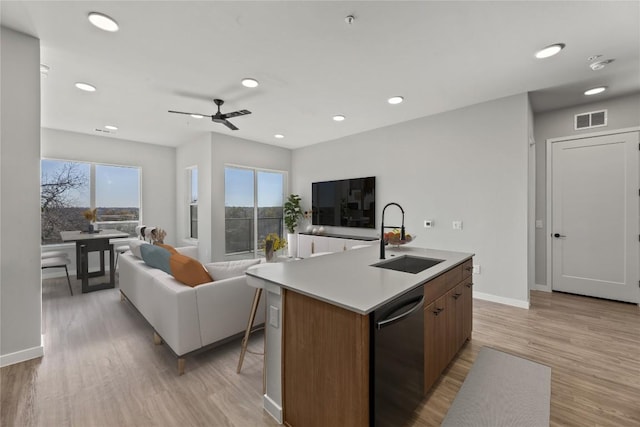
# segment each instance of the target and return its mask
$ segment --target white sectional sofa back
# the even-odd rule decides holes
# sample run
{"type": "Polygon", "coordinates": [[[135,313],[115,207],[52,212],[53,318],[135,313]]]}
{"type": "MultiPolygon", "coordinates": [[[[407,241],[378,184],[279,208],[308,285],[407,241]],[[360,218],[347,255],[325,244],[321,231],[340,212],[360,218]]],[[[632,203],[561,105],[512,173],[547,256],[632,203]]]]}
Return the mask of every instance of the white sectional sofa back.
{"type": "MultiPolygon", "coordinates": [[[[120,259],[120,290],[144,317],[178,357],[208,345],[219,342],[235,335],[240,335],[246,328],[255,290],[247,284],[245,275],[218,280],[193,287],[182,284],[164,271],[150,267],[129,252],[122,255],[120,259]]],[[[197,247],[175,248],[180,253],[197,258],[197,247]]],[[[262,302],[256,317],[256,324],[264,323],[264,306],[262,302]]]]}

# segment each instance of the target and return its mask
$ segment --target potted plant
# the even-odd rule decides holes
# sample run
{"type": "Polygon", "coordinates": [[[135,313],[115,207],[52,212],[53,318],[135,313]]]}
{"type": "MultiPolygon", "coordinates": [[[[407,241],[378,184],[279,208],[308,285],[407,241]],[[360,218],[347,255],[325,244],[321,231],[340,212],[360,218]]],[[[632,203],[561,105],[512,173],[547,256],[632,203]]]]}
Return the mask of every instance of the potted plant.
{"type": "Polygon", "coordinates": [[[287,237],[288,245],[288,257],[296,257],[297,247],[297,242],[295,234],[295,229],[298,224],[298,220],[303,214],[300,205],[301,197],[295,194],[290,194],[284,205],[284,221],[288,233],[287,237]]]}

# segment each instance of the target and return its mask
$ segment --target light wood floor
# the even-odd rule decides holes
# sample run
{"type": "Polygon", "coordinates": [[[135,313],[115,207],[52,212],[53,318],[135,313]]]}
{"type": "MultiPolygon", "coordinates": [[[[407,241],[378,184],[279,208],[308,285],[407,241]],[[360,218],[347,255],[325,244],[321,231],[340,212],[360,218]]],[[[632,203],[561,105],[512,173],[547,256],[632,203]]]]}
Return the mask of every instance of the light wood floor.
{"type": "MultiPolygon", "coordinates": [[[[69,296],[65,281],[50,279],[43,284],[43,323],[45,358],[0,369],[0,426],[274,426],[278,424],[262,409],[262,357],[248,353],[240,376],[235,371],[240,345],[239,341],[187,358],[186,375],[176,376],[176,358],[163,346],[153,346],[151,328],[129,303],[120,303],[118,289],[81,294],[79,282],[74,283],[74,297],[69,296]]],[[[637,306],[563,294],[532,292],[532,309],[525,310],[474,299],[474,339],[467,343],[434,387],[415,417],[413,426],[436,426],[440,424],[481,347],[488,346],[552,366],[551,425],[556,426],[640,426],[640,311],[637,306]]],[[[263,345],[260,333],[253,335],[250,347],[259,351],[263,345]]]]}

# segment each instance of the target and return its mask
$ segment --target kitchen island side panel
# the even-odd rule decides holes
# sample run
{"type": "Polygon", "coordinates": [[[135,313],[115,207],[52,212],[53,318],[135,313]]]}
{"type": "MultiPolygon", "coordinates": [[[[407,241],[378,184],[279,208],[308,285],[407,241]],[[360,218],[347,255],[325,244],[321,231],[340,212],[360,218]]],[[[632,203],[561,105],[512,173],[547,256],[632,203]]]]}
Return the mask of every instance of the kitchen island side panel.
{"type": "Polygon", "coordinates": [[[284,290],[283,367],[284,423],[292,427],[320,427],[344,425],[366,427],[369,423],[369,317],[303,295],[289,290],[284,290]]]}

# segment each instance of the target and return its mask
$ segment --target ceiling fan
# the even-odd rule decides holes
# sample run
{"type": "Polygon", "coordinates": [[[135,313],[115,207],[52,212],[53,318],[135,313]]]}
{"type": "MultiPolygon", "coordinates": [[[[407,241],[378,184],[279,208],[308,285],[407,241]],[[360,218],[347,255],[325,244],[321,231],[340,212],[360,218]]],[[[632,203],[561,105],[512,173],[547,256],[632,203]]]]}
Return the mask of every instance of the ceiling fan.
{"type": "Polygon", "coordinates": [[[217,113],[213,115],[207,115],[196,113],[192,113],[169,110],[168,112],[172,113],[183,114],[189,115],[197,117],[210,117],[212,120],[214,122],[223,124],[232,130],[238,130],[238,128],[226,119],[251,114],[251,112],[245,109],[223,114],[220,112],[220,108],[224,103],[224,101],[220,99],[213,99],[214,103],[217,105],[218,109],[217,113]]]}

